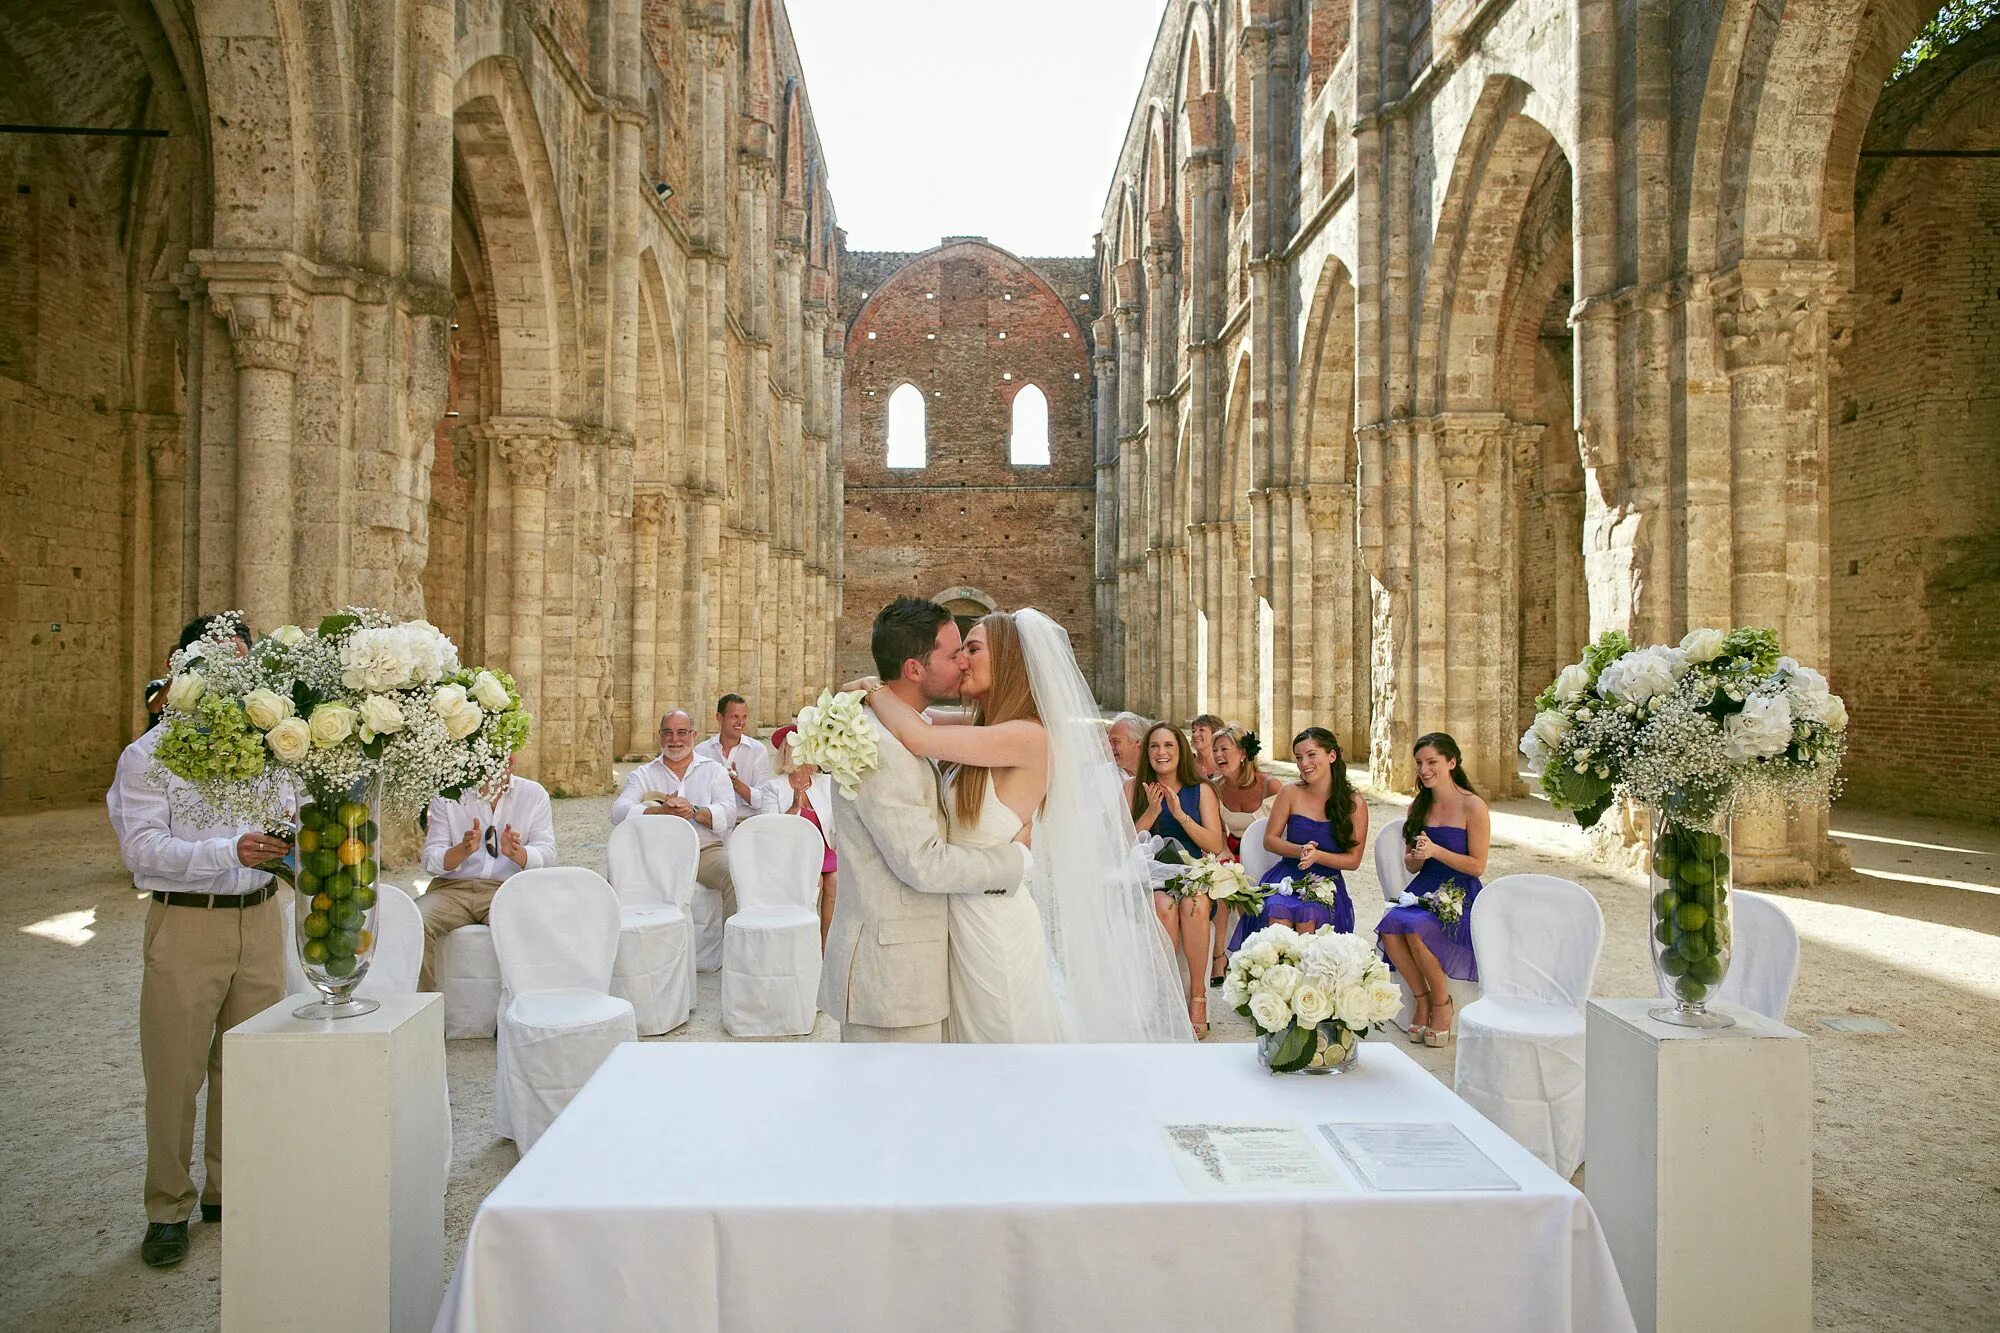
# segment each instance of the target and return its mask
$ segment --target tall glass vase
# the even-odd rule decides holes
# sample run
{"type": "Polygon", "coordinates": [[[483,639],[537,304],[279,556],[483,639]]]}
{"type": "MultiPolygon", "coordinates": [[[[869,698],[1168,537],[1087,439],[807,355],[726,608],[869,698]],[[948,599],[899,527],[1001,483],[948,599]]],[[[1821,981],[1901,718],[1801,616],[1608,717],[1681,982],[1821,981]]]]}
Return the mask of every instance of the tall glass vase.
{"type": "Polygon", "coordinates": [[[343,790],[316,792],[300,807],[290,858],[298,898],[295,916],[295,945],[302,970],[323,998],[294,1010],[295,1017],[326,1019],[354,1017],[375,1011],[380,1004],[353,994],[367,973],[376,942],[380,831],[378,780],[371,775],[343,790]]]}
{"type": "Polygon", "coordinates": [[[1726,806],[1711,813],[1661,807],[1652,811],[1651,890],[1651,955],[1661,989],[1674,1003],[1648,1011],[1651,1018],[1671,1024],[1699,1028],[1731,1027],[1735,1020],[1707,1008],[1728,973],[1731,956],[1731,813],[1726,806]]]}

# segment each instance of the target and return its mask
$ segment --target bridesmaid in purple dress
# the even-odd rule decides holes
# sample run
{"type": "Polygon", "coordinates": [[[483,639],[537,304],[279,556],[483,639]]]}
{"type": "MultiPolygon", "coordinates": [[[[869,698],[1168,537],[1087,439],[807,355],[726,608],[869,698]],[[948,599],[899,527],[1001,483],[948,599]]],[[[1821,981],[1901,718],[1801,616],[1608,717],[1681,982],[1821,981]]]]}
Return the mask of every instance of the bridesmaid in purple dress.
{"type": "MultiPolygon", "coordinates": [[[[1216,792],[1202,780],[1187,738],[1172,722],[1157,722],[1147,731],[1142,747],[1141,776],[1126,781],[1126,789],[1135,828],[1141,835],[1156,834],[1179,846],[1187,862],[1227,850],[1216,792]]],[[[1184,957],[1187,968],[1190,1023],[1199,1038],[1208,1035],[1204,973],[1210,954],[1211,902],[1203,895],[1191,895],[1177,902],[1161,891],[1155,893],[1156,912],[1174,947],[1184,957]]]]}
{"type": "Polygon", "coordinates": [[[1416,998],[1409,1040],[1437,1048],[1454,1040],[1454,1009],[1447,978],[1476,981],[1478,976],[1471,940],[1471,916],[1486,865],[1490,841],[1489,812],[1461,768],[1459,747],[1450,735],[1440,732],[1420,736],[1412,750],[1420,788],[1404,823],[1405,866],[1416,874],[1405,891],[1418,897],[1453,883],[1465,891],[1461,918],[1448,928],[1425,906],[1392,906],[1375,927],[1386,959],[1409,984],[1416,998]]]}
{"type": "Polygon", "coordinates": [[[1267,819],[1264,846],[1281,859],[1260,878],[1265,885],[1308,877],[1329,879],[1338,887],[1334,906],[1284,893],[1271,893],[1259,915],[1242,918],[1236,929],[1232,951],[1252,932],[1280,922],[1306,933],[1331,923],[1340,934],[1354,931],[1354,910],[1340,872],[1357,868],[1367,843],[1368,810],[1364,799],[1350,787],[1336,736],[1324,727],[1308,727],[1294,738],[1293,751],[1301,779],[1280,789],[1267,819]]]}

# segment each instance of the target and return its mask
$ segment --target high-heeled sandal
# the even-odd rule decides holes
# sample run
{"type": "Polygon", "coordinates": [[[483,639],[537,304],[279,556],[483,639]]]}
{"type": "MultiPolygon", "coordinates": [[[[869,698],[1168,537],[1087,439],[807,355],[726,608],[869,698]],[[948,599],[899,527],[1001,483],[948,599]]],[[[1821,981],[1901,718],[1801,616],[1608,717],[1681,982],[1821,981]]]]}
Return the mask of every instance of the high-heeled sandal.
{"type": "Polygon", "coordinates": [[[1189,1018],[1197,1040],[1205,1040],[1210,1030],[1206,1007],[1206,996],[1190,997],[1189,1004],[1189,1018]],[[1198,1020],[1196,1014],[1197,1005],[1200,1011],[1198,1020]]]}
{"type": "MultiPolygon", "coordinates": [[[[1435,1023],[1426,1029],[1424,1043],[1429,1048],[1442,1048],[1451,1044],[1457,1035],[1453,1027],[1448,1024],[1440,1029],[1435,1023]]],[[[1433,1017],[1439,1005],[1453,1011],[1452,1016],[1455,1021],[1455,1007],[1453,999],[1447,994],[1442,1001],[1433,1005],[1433,1017]]]]}
{"type": "Polygon", "coordinates": [[[1412,1021],[1406,1030],[1406,1037],[1409,1043],[1420,1045],[1424,1043],[1426,1035],[1430,1030],[1428,1024],[1416,1022],[1416,1008],[1421,1005],[1427,1012],[1431,1005],[1428,991],[1419,995],[1415,995],[1413,1003],[1412,1021]]]}

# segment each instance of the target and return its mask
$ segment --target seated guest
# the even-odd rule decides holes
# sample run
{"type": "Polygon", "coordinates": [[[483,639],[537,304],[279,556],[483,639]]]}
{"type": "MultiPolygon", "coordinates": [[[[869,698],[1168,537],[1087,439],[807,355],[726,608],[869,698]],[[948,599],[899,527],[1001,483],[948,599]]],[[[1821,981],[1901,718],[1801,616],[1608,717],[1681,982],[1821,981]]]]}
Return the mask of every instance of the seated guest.
{"type": "Polygon", "coordinates": [[[1203,780],[1212,783],[1218,778],[1212,752],[1214,737],[1229,725],[1222,719],[1213,713],[1202,713],[1190,720],[1187,731],[1195,761],[1195,765],[1203,780]]]}
{"type": "Polygon", "coordinates": [[[789,723],[773,733],[772,744],[777,750],[779,775],[762,781],[753,794],[753,812],[757,814],[783,813],[804,817],[819,830],[825,847],[820,876],[819,911],[822,950],[835,906],[837,858],[831,839],[833,812],[831,779],[819,773],[815,765],[797,762],[788,741],[797,728],[789,723]]]}
{"type": "MultiPolygon", "coordinates": [[[[1242,837],[1256,819],[1268,816],[1283,784],[1278,778],[1258,771],[1254,762],[1262,748],[1257,734],[1232,725],[1215,732],[1212,749],[1216,776],[1214,782],[1229,852],[1240,857],[1242,837]]],[[[1211,985],[1220,985],[1226,965],[1226,942],[1234,922],[1234,908],[1218,914],[1211,964],[1211,985]]]]}
{"type": "Polygon", "coordinates": [[[1410,1039],[1438,1048],[1454,1040],[1454,1009],[1447,978],[1478,981],[1470,924],[1490,848],[1490,814],[1461,767],[1459,747],[1450,735],[1439,732],[1420,736],[1412,749],[1420,788],[1404,821],[1405,864],[1415,874],[1405,891],[1418,897],[1449,886],[1462,888],[1465,900],[1459,920],[1448,928],[1425,906],[1391,907],[1376,927],[1385,958],[1408,983],[1416,997],[1410,1039]]]}
{"type": "MultiPolygon", "coordinates": [[[[1143,782],[1135,777],[1127,782],[1127,799],[1139,835],[1157,834],[1172,843],[1188,862],[1227,850],[1215,791],[1199,779],[1187,740],[1173,723],[1162,721],[1154,724],[1144,737],[1149,776],[1143,782]]],[[[1199,1036],[1205,1036],[1208,1028],[1203,970],[1209,962],[1212,901],[1204,895],[1190,895],[1176,902],[1163,891],[1155,891],[1155,907],[1164,928],[1187,962],[1190,1021],[1199,1036]]]]}
{"type": "Polygon", "coordinates": [[[739,820],[751,815],[754,791],[773,774],[768,753],[762,741],[744,736],[750,719],[747,700],[738,694],[730,693],[721,697],[716,710],[717,734],[695,746],[696,753],[717,761],[727,770],[736,801],[736,815],[739,820]]]}
{"type": "Polygon", "coordinates": [[[1316,931],[1330,922],[1339,933],[1354,931],[1354,911],[1341,872],[1358,867],[1366,844],[1368,813],[1365,801],[1349,784],[1336,736],[1325,728],[1309,727],[1294,737],[1293,751],[1301,779],[1280,788],[1268,817],[1264,846],[1280,858],[1260,879],[1265,885],[1311,877],[1332,880],[1336,899],[1332,906],[1294,894],[1274,893],[1267,898],[1261,915],[1245,918],[1238,924],[1232,948],[1251,932],[1279,922],[1304,932],[1316,931]]]}
{"type": "Polygon", "coordinates": [[[612,809],[613,826],[634,814],[675,816],[693,823],[700,846],[697,881],[722,896],[724,919],[735,912],[735,897],[723,843],[737,819],[737,805],[728,769],[714,759],[696,752],[692,715],[684,710],[671,710],[660,719],[661,756],[630,772],[612,809]]]}
{"type": "Polygon", "coordinates": [[[416,902],[424,918],[425,941],[418,990],[436,991],[434,968],[436,941],[461,926],[486,923],[497,888],[516,872],[553,865],[556,853],[551,799],[541,783],[514,774],[511,756],[502,771],[499,790],[490,800],[474,788],[455,798],[435,797],[425,814],[426,834],[420,865],[433,878],[416,902]]]}
{"type": "Polygon", "coordinates": [[[1127,779],[1138,775],[1145,736],[1150,725],[1148,720],[1130,712],[1120,712],[1113,717],[1108,727],[1108,739],[1115,765],[1127,779]]]}
{"type": "MultiPolygon", "coordinates": [[[[151,895],[143,938],[139,1025],[146,1148],[144,1199],[147,1223],[139,1253],[147,1265],[164,1268],[182,1261],[188,1250],[188,1223],[198,1200],[205,1223],[222,1220],[222,1113],[221,1062],[223,1033],[283,999],[284,926],[273,877],[261,866],[287,854],[289,843],[254,824],[199,826],[173,812],[173,798],[186,789],[180,779],[155,771],[154,758],[163,731],[153,727],[124,749],[106,797],[109,818],[135,889],[151,895]],[[198,1196],[190,1171],[198,1097],[206,1083],[205,1182],[198,1196]]],[[[179,647],[188,649],[210,630],[211,616],[199,616],[183,629],[179,647]]]]}

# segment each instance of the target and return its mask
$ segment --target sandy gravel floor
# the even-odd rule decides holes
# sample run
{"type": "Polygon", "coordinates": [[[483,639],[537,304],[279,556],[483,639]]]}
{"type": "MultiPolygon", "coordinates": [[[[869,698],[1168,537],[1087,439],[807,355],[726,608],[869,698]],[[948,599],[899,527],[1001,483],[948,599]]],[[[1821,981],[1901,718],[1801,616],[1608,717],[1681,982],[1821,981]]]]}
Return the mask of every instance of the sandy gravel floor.
{"type": "MultiPolygon", "coordinates": [[[[1817,1102],[1814,1203],[1816,1324],[1831,1329],[1977,1329],[2000,1320],[2000,1058],[1992,1041],[2000,1011],[2000,831],[1843,811],[1834,822],[1857,871],[1814,889],[1780,893],[1802,936],[1803,959],[1788,1021],[1812,1039],[1817,1102]],[[1873,1015],[1898,1029],[1891,1035],[1838,1034],[1818,1020],[1839,1015],[1873,1015]]],[[[122,874],[101,807],[0,819],[0,1165],[8,1186],[0,1213],[0,1329],[213,1328],[219,1316],[219,1227],[194,1225],[190,1259],[172,1272],[149,1271],[138,1261],[144,1147],[136,1020],[143,903],[122,874]]],[[[1604,996],[1651,994],[1641,880],[1591,862],[1575,829],[1526,799],[1496,810],[1491,876],[1538,869],[1576,878],[1600,898],[1608,935],[1594,990],[1604,996]]],[[[492,1042],[456,1041],[448,1053],[456,1149],[447,1198],[448,1261],[454,1266],[475,1209],[516,1160],[512,1145],[495,1137],[491,1122],[492,1042]]],[[[561,859],[601,869],[608,799],[557,801],[561,859]]],[[[665,1040],[719,1040],[716,978],[702,976],[695,1019],[665,1040]]],[[[1373,875],[1367,868],[1350,879],[1364,928],[1381,909],[1373,875]]],[[[1248,1025],[1216,1006],[1215,1040],[1248,1040],[1248,1025]]],[[[1448,1082],[1453,1053],[1405,1047],[1448,1082]]],[[[1394,801],[1374,804],[1374,821],[1401,815],[1394,801]]],[[[824,1018],[810,1040],[836,1039],[836,1026],[824,1018]]]]}

